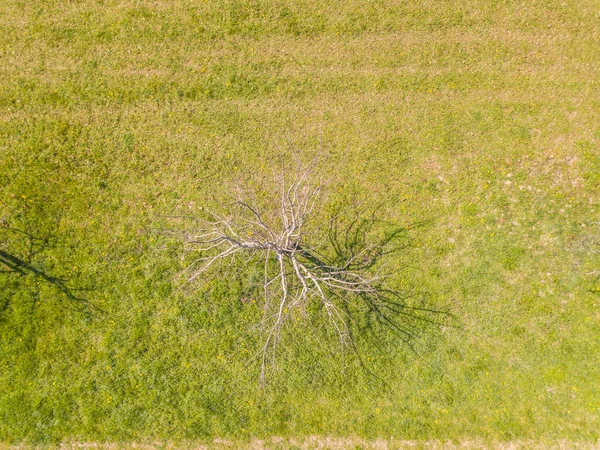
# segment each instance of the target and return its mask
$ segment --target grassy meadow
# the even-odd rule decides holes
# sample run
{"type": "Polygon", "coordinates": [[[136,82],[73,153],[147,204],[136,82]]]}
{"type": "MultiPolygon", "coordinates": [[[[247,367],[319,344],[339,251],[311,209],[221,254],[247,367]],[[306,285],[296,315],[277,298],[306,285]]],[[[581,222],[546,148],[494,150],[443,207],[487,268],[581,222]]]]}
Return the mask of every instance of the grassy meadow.
{"type": "Polygon", "coordinates": [[[0,440],[6,443],[55,444],[61,442],[210,442],[215,438],[241,443],[254,439],[355,436],[362,443],[376,440],[597,443],[600,438],[600,259],[600,231],[600,4],[596,1],[345,1],[319,2],[314,0],[30,1],[5,0],[0,8],[0,440]],[[254,327],[260,316],[260,305],[241,301],[249,280],[224,277],[209,291],[178,290],[177,276],[187,264],[178,241],[155,231],[167,226],[164,216],[196,214],[240,174],[268,174],[278,150],[292,146],[306,159],[323,152],[325,175],[336,174],[327,201],[334,207],[356,204],[383,221],[407,228],[404,249],[391,257],[394,285],[430,305],[453,314],[445,326],[416,330],[412,350],[383,328],[359,338],[363,367],[356,356],[342,350],[328,330],[302,321],[290,325],[266,387],[258,385],[259,365],[248,360],[261,344],[254,327]]]}

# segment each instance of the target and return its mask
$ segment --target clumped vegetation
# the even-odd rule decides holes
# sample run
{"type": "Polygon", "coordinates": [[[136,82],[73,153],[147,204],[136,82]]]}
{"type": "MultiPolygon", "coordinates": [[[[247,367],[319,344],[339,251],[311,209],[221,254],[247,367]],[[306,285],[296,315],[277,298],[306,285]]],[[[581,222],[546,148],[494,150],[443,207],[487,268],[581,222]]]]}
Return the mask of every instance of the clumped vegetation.
{"type": "MultiPolygon", "coordinates": [[[[597,233],[600,180],[597,4],[593,2],[468,2],[460,4],[350,1],[326,6],[316,1],[280,2],[210,0],[205,2],[2,2],[0,14],[0,441],[41,443],[74,442],[207,441],[220,437],[235,443],[255,438],[356,435],[360,439],[465,440],[532,442],[597,442],[600,428],[600,325],[598,283],[599,254],[588,250],[597,233]],[[339,338],[320,309],[307,308],[311,322],[291,320],[281,330],[281,343],[266,386],[259,386],[260,364],[247,362],[264,347],[264,336],[254,328],[263,318],[252,270],[215,278],[210,288],[182,289],[173,281],[197,256],[171,237],[153,231],[172,227],[172,216],[198,216],[199,207],[216,212],[223,204],[217,193],[250,171],[259,178],[268,175],[273,143],[286,139],[307,162],[320,147],[329,155],[319,170],[326,178],[336,173],[322,211],[312,211],[316,223],[327,223],[330,205],[340,210],[360,204],[362,217],[398,227],[402,250],[385,256],[389,285],[408,295],[411,304],[452,311],[454,324],[414,335],[409,348],[395,332],[364,315],[356,319],[356,352],[340,351],[339,338]]],[[[385,227],[373,226],[363,243],[385,235],[385,227]]]]}

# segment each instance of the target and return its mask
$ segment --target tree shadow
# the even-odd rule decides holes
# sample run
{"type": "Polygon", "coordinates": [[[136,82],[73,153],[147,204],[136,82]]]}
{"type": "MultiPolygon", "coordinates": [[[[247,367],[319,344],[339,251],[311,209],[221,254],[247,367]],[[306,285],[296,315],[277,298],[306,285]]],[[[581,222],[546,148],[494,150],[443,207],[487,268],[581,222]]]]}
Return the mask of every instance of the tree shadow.
{"type": "MultiPolygon", "coordinates": [[[[36,235],[29,231],[2,224],[0,231],[20,238],[21,243],[24,244],[25,250],[19,253],[16,249],[8,250],[8,239],[5,240],[4,248],[0,247],[0,272],[9,276],[20,277],[32,276],[53,287],[67,302],[64,306],[89,316],[103,311],[82,295],[85,292],[95,291],[97,289],[76,287],[72,286],[72,281],[64,277],[56,276],[49,271],[35,264],[35,258],[54,245],[57,239],[52,233],[45,236],[36,235]]],[[[0,305],[0,313],[4,312],[10,307],[12,298],[7,296],[4,304],[0,305]]]]}
{"type": "Polygon", "coordinates": [[[358,347],[358,342],[367,340],[376,346],[383,345],[379,332],[385,329],[401,340],[415,355],[421,356],[414,344],[416,337],[428,332],[434,332],[442,327],[456,327],[452,324],[454,317],[450,311],[433,305],[428,301],[427,294],[410,289],[401,289],[394,286],[393,279],[395,271],[394,267],[384,267],[396,256],[411,249],[413,245],[410,231],[427,225],[427,222],[419,222],[404,226],[372,217],[366,218],[357,213],[350,218],[346,215],[340,215],[329,222],[326,240],[321,251],[298,249],[302,256],[317,266],[337,268],[346,264],[348,270],[358,273],[387,272],[371,293],[360,292],[356,295],[359,302],[351,302],[331,290],[330,295],[338,296],[339,304],[352,325],[349,329],[351,348],[365,370],[376,377],[380,378],[368,368],[358,347]]]}

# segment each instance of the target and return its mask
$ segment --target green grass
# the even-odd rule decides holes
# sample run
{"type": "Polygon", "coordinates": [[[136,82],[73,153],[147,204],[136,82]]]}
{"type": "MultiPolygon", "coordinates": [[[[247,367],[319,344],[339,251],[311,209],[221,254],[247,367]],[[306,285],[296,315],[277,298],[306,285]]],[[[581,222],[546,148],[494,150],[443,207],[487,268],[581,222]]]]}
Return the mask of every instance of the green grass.
{"type": "Polygon", "coordinates": [[[217,437],[245,441],[252,438],[355,435],[367,439],[526,441],[597,441],[600,437],[600,283],[589,273],[600,269],[600,259],[585,246],[598,235],[600,176],[600,85],[596,68],[600,56],[597,2],[431,2],[317,2],[313,1],[25,2],[10,0],[0,5],[0,250],[26,261],[37,271],[58,279],[90,304],[68,298],[61,286],[27,269],[25,275],[0,274],[0,441],[41,443],[74,442],[209,441],[217,437]],[[183,267],[179,246],[151,230],[162,225],[161,215],[193,213],[241,171],[266,172],[276,149],[290,141],[307,159],[321,148],[329,154],[325,171],[338,173],[331,202],[379,205],[377,216],[402,226],[423,222],[411,230],[411,246],[389,262],[399,268],[393,281],[435,305],[451,309],[457,326],[418,334],[416,356],[390,334],[368,335],[360,342],[365,361],[385,382],[370,377],[351,355],[342,355],[333,337],[302,322],[292,328],[267,388],[258,388],[258,366],[246,362],[259,343],[251,327],[259,315],[258,306],[240,302],[245,280],[222,280],[212,293],[177,294],[174,278],[183,267]]]}

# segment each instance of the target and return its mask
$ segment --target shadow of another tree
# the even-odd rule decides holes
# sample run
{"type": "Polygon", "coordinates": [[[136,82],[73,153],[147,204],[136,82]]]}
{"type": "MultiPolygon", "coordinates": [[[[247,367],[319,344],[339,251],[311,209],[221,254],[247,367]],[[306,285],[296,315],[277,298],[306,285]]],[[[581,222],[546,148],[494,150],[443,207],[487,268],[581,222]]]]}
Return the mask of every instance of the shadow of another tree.
{"type": "MultiPolygon", "coordinates": [[[[31,276],[56,290],[58,300],[66,300],[62,305],[88,315],[101,310],[82,295],[84,292],[95,290],[91,288],[74,287],[72,280],[65,277],[55,275],[52,270],[45,268],[43,255],[47,250],[56,246],[57,237],[52,232],[45,235],[36,234],[29,230],[9,226],[5,223],[0,224],[0,236],[4,235],[0,242],[0,273],[14,280],[16,277],[16,286],[19,287],[19,278],[31,276]]],[[[0,306],[0,313],[4,312],[9,308],[14,297],[13,295],[5,295],[0,306]]]]}

